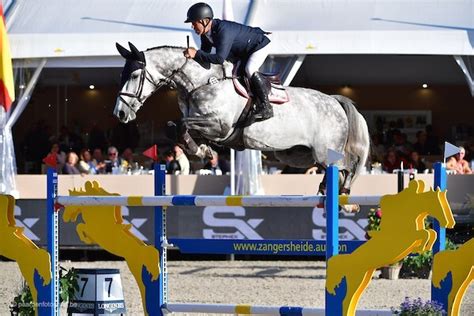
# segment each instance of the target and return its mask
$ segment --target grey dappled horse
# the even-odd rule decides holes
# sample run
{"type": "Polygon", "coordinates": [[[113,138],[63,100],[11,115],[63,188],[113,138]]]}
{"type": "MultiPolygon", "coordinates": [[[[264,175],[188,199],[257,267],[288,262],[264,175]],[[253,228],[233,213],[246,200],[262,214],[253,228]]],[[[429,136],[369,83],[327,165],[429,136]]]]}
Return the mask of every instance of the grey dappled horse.
{"type": "MultiPolygon", "coordinates": [[[[331,149],[345,154],[344,160],[339,162],[341,191],[349,192],[351,184],[367,161],[369,150],[369,135],[367,125],[362,115],[358,112],[350,99],[342,96],[329,96],[313,89],[286,87],[290,100],[287,104],[273,105],[274,117],[268,120],[254,123],[249,126],[240,129],[239,141],[228,141],[231,135],[235,136],[235,125],[248,101],[236,93],[231,78],[232,64],[228,62],[223,65],[213,65],[207,70],[192,59],[186,59],[183,55],[184,48],[164,46],[152,48],[141,52],[130,43],[130,51],[117,44],[117,48],[126,61],[122,74],[122,85],[115,105],[114,114],[121,122],[126,123],[136,118],[136,113],[142,106],[146,99],[161,87],[166,85],[177,89],[179,107],[182,113],[184,125],[191,131],[198,134],[212,143],[221,144],[238,149],[246,148],[274,152],[277,159],[291,166],[303,168],[307,168],[317,164],[325,168],[327,164],[327,151],[331,149]]],[[[206,156],[207,146],[203,144],[194,147],[193,153],[201,157],[206,156]]],[[[324,179],[319,191],[326,189],[324,179]]]]}

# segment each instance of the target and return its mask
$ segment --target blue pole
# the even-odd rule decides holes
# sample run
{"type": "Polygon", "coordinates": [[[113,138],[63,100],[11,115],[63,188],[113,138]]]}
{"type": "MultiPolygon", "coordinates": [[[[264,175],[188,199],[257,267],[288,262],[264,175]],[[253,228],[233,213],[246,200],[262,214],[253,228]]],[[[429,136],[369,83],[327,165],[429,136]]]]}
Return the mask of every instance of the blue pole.
{"type": "MultiPolygon", "coordinates": [[[[326,201],[325,205],[326,215],[326,264],[332,256],[338,255],[339,251],[338,247],[339,245],[338,229],[339,225],[338,221],[339,207],[339,189],[338,184],[339,172],[336,166],[331,165],[327,168],[326,173],[327,186],[326,195],[326,201]]],[[[342,309],[342,299],[338,300],[333,298],[333,296],[326,291],[325,308],[325,315],[331,316],[338,315],[337,311],[342,309]],[[339,304],[341,306],[334,306],[339,304]]]]}
{"type": "Polygon", "coordinates": [[[327,185],[326,202],[325,206],[326,210],[327,230],[326,245],[326,261],[328,260],[333,256],[339,254],[338,247],[339,246],[338,229],[339,225],[338,224],[339,203],[338,174],[339,172],[336,166],[331,165],[327,168],[326,173],[327,185]]]}
{"type": "MultiPolygon", "coordinates": [[[[434,187],[435,191],[438,188],[442,190],[446,190],[447,183],[447,179],[446,170],[442,163],[438,162],[434,164],[434,187]]],[[[433,246],[433,255],[445,249],[446,237],[446,230],[444,227],[440,227],[439,222],[435,219],[433,219],[433,228],[436,232],[438,237],[433,246]]]]}
{"type": "MultiPolygon", "coordinates": [[[[167,292],[168,284],[166,265],[167,267],[167,256],[166,249],[162,243],[166,241],[166,211],[161,207],[155,207],[154,210],[155,246],[158,250],[160,255],[160,267],[159,286],[158,293],[152,293],[152,298],[158,298],[158,310],[157,315],[163,316],[161,307],[167,303],[168,294],[167,292]]],[[[154,192],[155,196],[161,196],[166,194],[165,185],[166,176],[165,175],[166,165],[162,165],[155,163],[154,168],[154,192]]]]}
{"type": "Polygon", "coordinates": [[[58,216],[55,209],[55,202],[57,194],[58,178],[56,170],[52,168],[48,168],[47,175],[47,205],[46,209],[47,215],[47,250],[50,256],[52,278],[50,283],[47,287],[47,291],[46,295],[47,299],[47,306],[39,308],[40,315],[52,315],[54,316],[59,315],[59,277],[57,269],[58,249],[59,245],[58,236],[58,216]]]}

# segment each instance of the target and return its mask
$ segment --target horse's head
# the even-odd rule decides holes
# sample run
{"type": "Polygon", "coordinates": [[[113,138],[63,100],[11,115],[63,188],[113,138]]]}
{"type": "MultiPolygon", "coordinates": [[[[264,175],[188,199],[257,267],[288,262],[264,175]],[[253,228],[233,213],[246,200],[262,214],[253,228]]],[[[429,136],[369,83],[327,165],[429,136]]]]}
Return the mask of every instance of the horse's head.
{"type": "Polygon", "coordinates": [[[424,182],[414,180],[409,183],[408,189],[403,190],[413,194],[413,198],[412,202],[414,207],[426,212],[431,216],[435,218],[439,221],[441,227],[449,228],[453,228],[455,224],[455,221],[449,204],[447,198],[447,190],[442,191],[438,188],[434,191],[431,187],[428,191],[424,192],[424,182]]]}
{"type": "Polygon", "coordinates": [[[114,111],[114,114],[121,122],[126,123],[136,118],[136,114],[147,98],[163,85],[168,83],[165,77],[154,70],[148,69],[146,59],[145,53],[137,49],[133,44],[129,42],[130,50],[129,51],[116,42],[116,46],[121,56],[125,58],[126,62],[121,74],[121,87],[117,99],[114,111]]]}

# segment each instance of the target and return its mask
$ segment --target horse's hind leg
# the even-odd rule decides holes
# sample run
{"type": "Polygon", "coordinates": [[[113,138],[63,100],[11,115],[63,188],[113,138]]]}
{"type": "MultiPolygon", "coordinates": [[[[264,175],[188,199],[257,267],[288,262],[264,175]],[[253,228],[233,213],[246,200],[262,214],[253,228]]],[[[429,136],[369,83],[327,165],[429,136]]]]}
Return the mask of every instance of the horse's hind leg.
{"type": "Polygon", "coordinates": [[[323,170],[324,172],[323,178],[319,185],[319,186],[317,194],[320,195],[324,195],[326,190],[327,183],[326,170],[326,166],[322,164],[318,163],[316,163],[316,167],[317,166],[319,170],[323,170]]]}

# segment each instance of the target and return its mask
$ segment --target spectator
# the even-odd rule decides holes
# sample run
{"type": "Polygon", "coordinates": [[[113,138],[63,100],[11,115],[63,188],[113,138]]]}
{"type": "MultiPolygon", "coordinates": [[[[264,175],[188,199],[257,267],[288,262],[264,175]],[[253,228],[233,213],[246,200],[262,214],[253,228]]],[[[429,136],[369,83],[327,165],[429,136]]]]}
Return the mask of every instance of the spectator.
{"type": "MultiPolygon", "coordinates": [[[[51,147],[50,151],[48,154],[46,158],[51,157],[56,160],[56,169],[58,173],[61,173],[66,161],[66,154],[62,151],[60,151],[60,147],[58,143],[56,142],[51,145],[51,147]]],[[[42,166],[42,173],[45,174],[47,170],[47,167],[44,163],[42,166]]]]}
{"type": "Polygon", "coordinates": [[[116,147],[112,146],[110,146],[107,151],[108,155],[108,160],[105,161],[105,172],[108,173],[120,173],[121,171],[122,164],[122,160],[118,155],[118,151],[116,147]]]}
{"type": "Polygon", "coordinates": [[[100,170],[105,168],[105,164],[102,162],[97,163],[93,160],[91,155],[88,149],[82,149],[80,155],[80,160],[78,166],[78,168],[81,173],[88,174],[96,174],[100,172],[100,170]]]}
{"type": "Polygon", "coordinates": [[[66,157],[66,162],[64,165],[62,170],[63,174],[81,174],[81,173],[78,168],[78,163],[79,159],[76,153],[74,152],[69,152],[66,157]]]}
{"type": "Polygon", "coordinates": [[[464,147],[459,147],[461,151],[457,154],[452,156],[447,159],[446,167],[448,170],[452,170],[457,174],[472,174],[472,170],[470,169],[469,164],[464,158],[465,154],[465,150],[464,147]]]}
{"type": "Polygon", "coordinates": [[[175,154],[173,150],[168,150],[165,155],[166,173],[169,174],[175,174],[175,175],[180,173],[181,169],[179,162],[175,159],[175,154]]]}
{"type": "Polygon", "coordinates": [[[180,146],[179,145],[175,145],[174,148],[175,158],[179,163],[181,170],[180,174],[182,175],[186,175],[190,174],[190,163],[184,152],[180,146]]]}
{"type": "Polygon", "coordinates": [[[401,158],[393,148],[389,149],[384,160],[383,165],[383,170],[387,172],[388,173],[392,173],[396,169],[401,169],[401,165],[403,162],[406,167],[406,162],[401,158]]]}
{"type": "Polygon", "coordinates": [[[216,175],[222,175],[223,173],[222,169],[220,168],[219,161],[219,156],[217,152],[213,150],[212,151],[212,159],[209,160],[203,168],[211,171],[211,174],[216,175]]]}
{"type": "Polygon", "coordinates": [[[427,140],[427,135],[425,131],[419,131],[416,133],[416,137],[417,141],[414,143],[413,147],[414,151],[418,152],[421,155],[430,155],[430,149],[427,144],[426,142],[427,140]]]}
{"type": "Polygon", "coordinates": [[[394,133],[393,137],[394,143],[393,142],[393,147],[397,152],[398,155],[402,158],[406,160],[408,160],[410,154],[412,150],[412,146],[407,140],[407,135],[400,132],[397,133],[394,133]]]}
{"type": "Polygon", "coordinates": [[[122,153],[122,157],[123,161],[126,161],[128,166],[132,167],[134,162],[133,150],[129,147],[126,147],[122,153]]]}
{"type": "Polygon", "coordinates": [[[412,169],[416,169],[418,173],[424,173],[426,166],[425,164],[420,157],[420,156],[417,151],[412,151],[410,155],[410,158],[408,163],[408,167],[412,169]]]}
{"type": "Polygon", "coordinates": [[[98,169],[98,172],[101,173],[105,173],[105,164],[102,151],[101,148],[95,148],[92,153],[92,160],[95,165],[96,165],[102,164],[104,166],[102,168],[98,169]]]}

